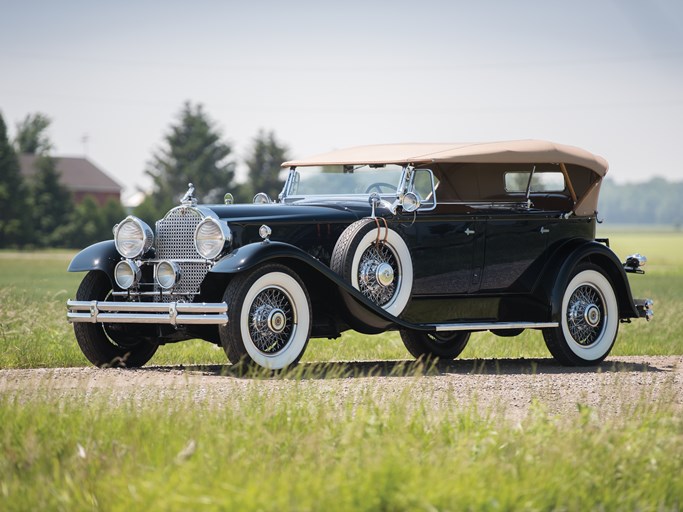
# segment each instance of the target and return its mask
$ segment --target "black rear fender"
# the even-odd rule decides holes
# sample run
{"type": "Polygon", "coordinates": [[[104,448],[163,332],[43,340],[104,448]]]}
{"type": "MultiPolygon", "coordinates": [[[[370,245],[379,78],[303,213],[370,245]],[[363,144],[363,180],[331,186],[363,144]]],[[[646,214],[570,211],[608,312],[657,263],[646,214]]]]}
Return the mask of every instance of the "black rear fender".
{"type": "Polygon", "coordinates": [[[600,267],[608,277],[613,286],[618,301],[620,318],[638,318],[638,313],[635,307],[627,277],[622,264],[611,249],[597,242],[588,242],[581,240],[573,240],[566,243],[555,251],[550,258],[551,263],[545,270],[536,290],[536,294],[547,297],[551,311],[551,319],[559,322],[563,294],[572,273],[577,266],[583,263],[591,263],[600,267]]]}

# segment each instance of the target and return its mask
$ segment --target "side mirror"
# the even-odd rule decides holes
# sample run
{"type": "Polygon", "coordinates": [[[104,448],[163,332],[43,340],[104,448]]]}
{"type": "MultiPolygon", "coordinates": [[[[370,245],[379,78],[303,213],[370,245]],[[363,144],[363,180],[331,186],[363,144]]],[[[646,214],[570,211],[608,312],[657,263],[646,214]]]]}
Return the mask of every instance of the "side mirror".
{"type": "Polygon", "coordinates": [[[226,193],[224,196],[224,204],[229,205],[233,204],[234,202],[234,196],[230,193],[226,193]]]}
{"type": "Polygon", "coordinates": [[[267,204],[272,203],[272,201],[269,196],[265,193],[264,192],[260,192],[255,195],[253,199],[253,204],[267,204]]]}

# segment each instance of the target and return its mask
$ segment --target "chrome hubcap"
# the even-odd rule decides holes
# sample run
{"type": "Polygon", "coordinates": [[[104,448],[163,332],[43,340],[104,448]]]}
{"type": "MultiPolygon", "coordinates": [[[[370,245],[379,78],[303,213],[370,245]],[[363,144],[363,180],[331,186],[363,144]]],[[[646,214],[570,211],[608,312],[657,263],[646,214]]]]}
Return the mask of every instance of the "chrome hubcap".
{"type": "Polygon", "coordinates": [[[600,318],[601,316],[599,308],[593,304],[590,304],[586,309],[584,313],[584,319],[588,325],[592,327],[596,327],[600,322],[600,318]]]}
{"type": "Polygon", "coordinates": [[[567,315],[567,324],[571,335],[574,340],[581,345],[587,346],[592,344],[601,336],[605,323],[605,315],[604,302],[600,293],[597,289],[590,285],[581,285],[572,294],[568,302],[567,315]]]}
{"type": "Polygon", "coordinates": [[[397,290],[397,286],[400,279],[396,257],[386,244],[378,243],[370,246],[362,255],[359,263],[358,274],[358,280],[359,290],[367,297],[378,305],[383,306],[392,300],[397,290]]]}
{"type": "Polygon", "coordinates": [[[392,267],[387,263],[382,263],[377,266],[376,273],[376,279],[379,285],[386,287],[392,284],[394,279],[394,272],[392,267]]]}
{"type": "Polygon", "coordinates": [[[281,309],[277,308],[270,311],[267,322],[269,328],[272,332],[277,333],[281,333],[285,329],[286,325],[286,317],[284,313],[281,309]]]}

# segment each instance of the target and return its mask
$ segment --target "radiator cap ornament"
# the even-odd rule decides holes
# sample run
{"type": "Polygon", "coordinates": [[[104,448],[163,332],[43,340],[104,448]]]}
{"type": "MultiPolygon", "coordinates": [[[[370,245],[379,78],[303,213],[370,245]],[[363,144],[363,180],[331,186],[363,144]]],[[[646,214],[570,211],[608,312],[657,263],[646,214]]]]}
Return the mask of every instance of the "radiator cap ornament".
{"type": "Polygon", "coordinates": [[[195,189],[192,183],[188,183],[188,189],[184,196],[182,197],[181,202],[181,206],[197,206],[197,198],[193,196],[195,189]]]}

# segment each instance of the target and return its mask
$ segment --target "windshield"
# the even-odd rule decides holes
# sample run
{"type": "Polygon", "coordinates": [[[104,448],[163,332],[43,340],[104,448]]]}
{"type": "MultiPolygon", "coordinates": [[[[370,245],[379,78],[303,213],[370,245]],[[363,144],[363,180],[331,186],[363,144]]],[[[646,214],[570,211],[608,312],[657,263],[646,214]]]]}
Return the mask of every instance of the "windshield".
{"type": "Polygon", "coordinates": [[[397,165],[387,165],[381,167],[359,166],[361,167],[345,166],[304,167],[290,172],[285,188],[285,199],[295,198],[297,199],[314,196],[367,196],[372,193],[395,197],[397,188],[402,174],[402,167],[397,165]]]}

